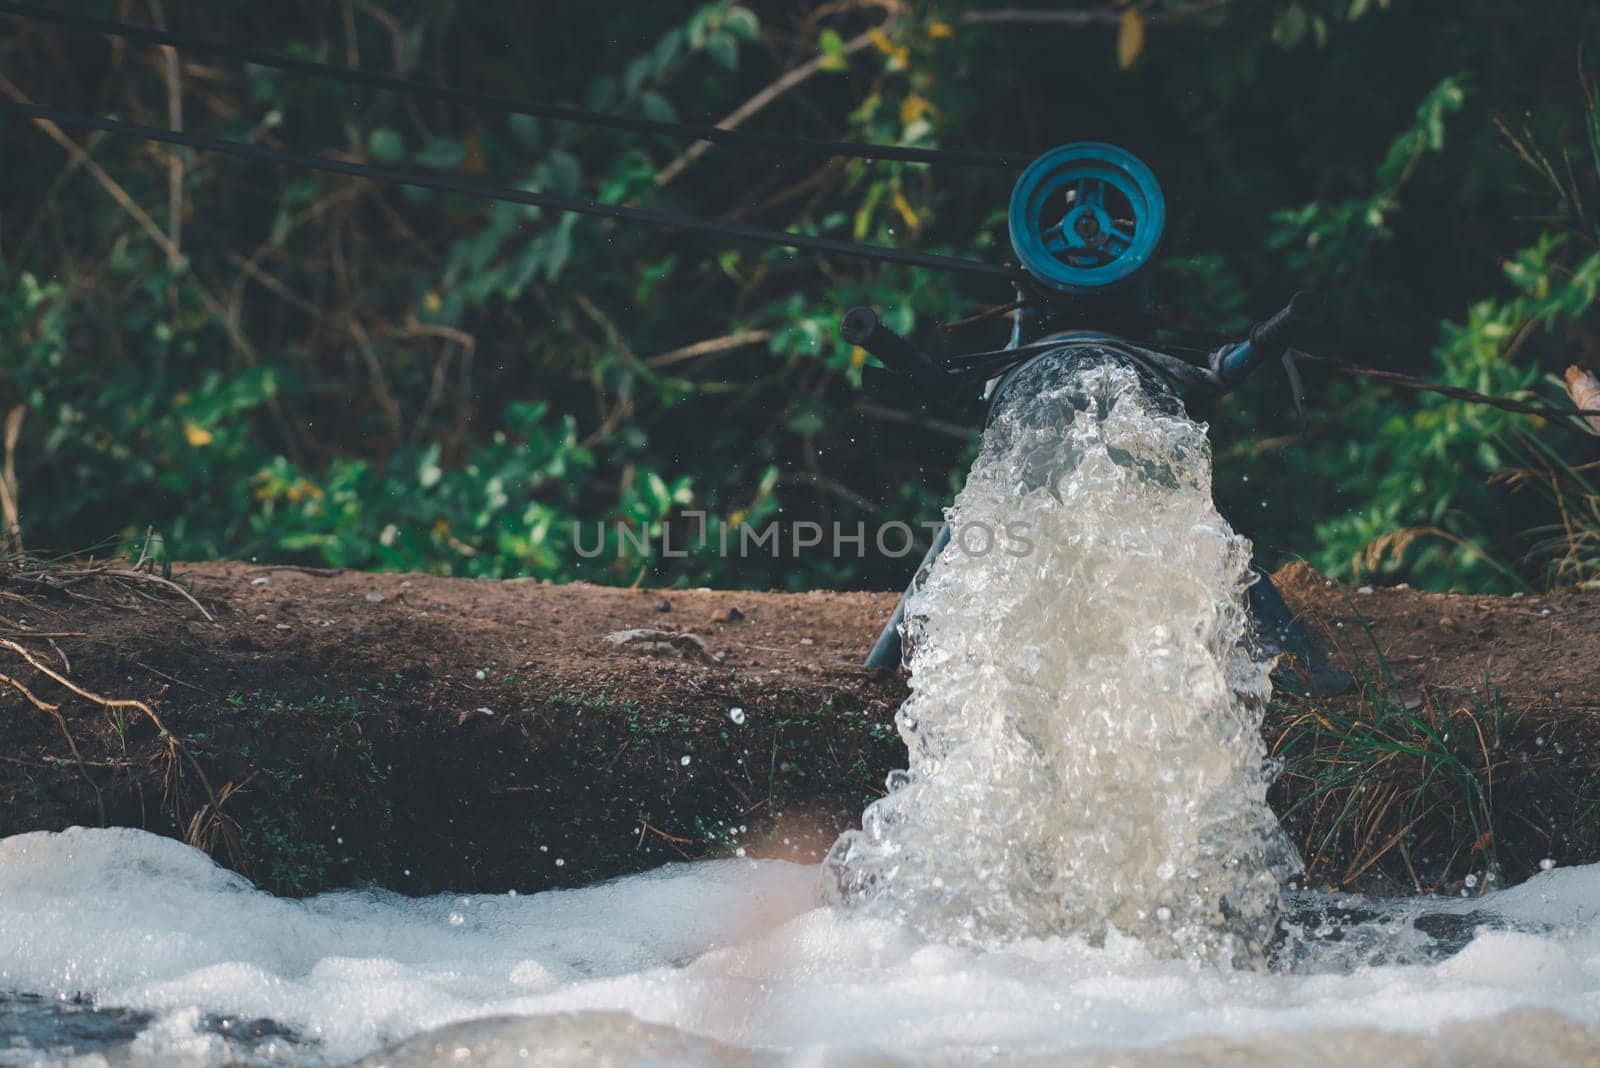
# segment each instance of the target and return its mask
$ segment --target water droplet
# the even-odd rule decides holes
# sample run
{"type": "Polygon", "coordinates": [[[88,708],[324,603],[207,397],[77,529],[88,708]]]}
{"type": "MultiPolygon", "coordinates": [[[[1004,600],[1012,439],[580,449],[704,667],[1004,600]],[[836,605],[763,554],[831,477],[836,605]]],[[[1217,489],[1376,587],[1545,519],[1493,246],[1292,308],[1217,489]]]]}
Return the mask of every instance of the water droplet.
{"type": "Polygon", "coordinates": [[[465,918],[461,913],[453,911],[448,916],[448,923],[452,926],[462,926],[465,922],[465,918]]]}

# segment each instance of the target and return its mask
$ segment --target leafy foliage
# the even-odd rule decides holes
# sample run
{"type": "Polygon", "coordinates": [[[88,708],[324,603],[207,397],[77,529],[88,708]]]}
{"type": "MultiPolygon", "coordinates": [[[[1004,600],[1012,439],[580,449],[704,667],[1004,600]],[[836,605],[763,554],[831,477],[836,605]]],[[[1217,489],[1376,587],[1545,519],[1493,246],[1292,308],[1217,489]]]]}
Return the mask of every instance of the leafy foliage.
{"type": "MultiPolygon", "coordinates": [[[[642,228],[95,137],[79,140],[91,166],[25,123],[7,120],[0,278],[0,404],[26,412],[14,459],[23,535],[30,545],[72,548],[157,527],[177,558],[228,556],[479,575],[796,587],[902,583],[910,565],[867,548],[864,555],[643,555],[609,526],[684,533],[700,511],[713,531],[744,521],[920,522],[937,519],[973,452],[974,431],[863,396],[863,354],[837,338],[838,313],[865,302],[934,351],[996,347],[1007,324],[936,328],[1010,296],[1002,286],[642,228]],[[573,536],[605,523],[608,550],[593,558],[574,552],[573,536]]],[[[1046,21],[1008,20],[991,0],[863,5],[557,3],[537,10],[414,0],[260,6],[229,0],[172,14],[182,31],[435,82],[647,116],[903,144],[1034,150],[1090,136],[1124,143],[1152,161],[1175,206],[1160,282],[1168,319],[1201,329],[1237,329],[1309,285],[1326,291],[1350,332],[1345,354],[1490,392],[1555,392],[1549,376],[1571,362],[1593,364],[1600,148],[1578,45],[1597,33],[1592,4],[1558,0],[1534,20],[1484,0],[1442,17],[1409,0],[1075,4],[1046,21]]],[[[246,141],[829,236],[1003,260],[1009,174],[921,165],[775,156],[417,102],[266,70],[187,57],[175,77],[158,51],[16,21],[0,46],[15,91],[59,107],[162,123],[176,104],[186,128],[246,141]]],[[[1560,505],[1504,474],[1522,434],[1579,468],[1596,452],[1577,429],[1341,381],[1319,382],[1311,438],[1295,439],[1280,383],[1266,375],[1215,415],[1220,499],[1269,562],[1301,554],[1340,574],[1369,570],[1434,586],[1507,587],[1574,575],[1553,566],[1560,505]]],[[[139,20],[146,12],[98,1],[88,13],[139,20]]]]}

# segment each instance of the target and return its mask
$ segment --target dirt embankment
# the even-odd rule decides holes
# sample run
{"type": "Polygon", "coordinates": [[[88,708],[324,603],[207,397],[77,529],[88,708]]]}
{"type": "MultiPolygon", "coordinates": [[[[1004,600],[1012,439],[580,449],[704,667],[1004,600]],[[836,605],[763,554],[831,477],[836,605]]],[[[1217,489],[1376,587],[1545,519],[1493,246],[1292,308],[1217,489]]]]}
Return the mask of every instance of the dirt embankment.
{"type": "MultiPolygon", "coordinates": [[[[734,852],[813,859],[905,759],[892,719],[905,683],[858,666],[895,600],[893,593],[810,594],[637,590],[206,564],[179,572],[200,607],[152,585],[101,577],[58,590],[13,578],[0,608],[0,835],[106,821],[189,838],[272,889],[291,893],[370,881],[407,891],[533,889],[581,883],[673,860],[734,852]]],[[[1593,858],[1600,802],[1600,594],[1508,599],[1337,589],[1304,566],[1279,575],[1287,599],[1368,681],[1364,694],[1274,705],[1268,739],[1289,766],[1275,798],[1320,877],[1347,884],[1375,878],[1438,885],[1490,853],[1515,877],[1548,856],[1562,863],[1593,858]],[[1367,743],[1403,789],[1382,809],[1362,790],[1346,805],[1337,770],[1367,743]],[[1421,765],[1414,738],[1386,759],[1385,742],[1422,730],[1421,765]]]]}

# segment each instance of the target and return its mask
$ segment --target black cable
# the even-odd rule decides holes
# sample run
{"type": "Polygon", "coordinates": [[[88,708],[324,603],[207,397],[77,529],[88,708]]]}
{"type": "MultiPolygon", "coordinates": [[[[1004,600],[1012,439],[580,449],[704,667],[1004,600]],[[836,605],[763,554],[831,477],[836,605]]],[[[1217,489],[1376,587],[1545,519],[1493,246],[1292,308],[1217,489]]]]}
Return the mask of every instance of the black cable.
{"type": "Polygon", "coordinates": [[[718,222],[543,192],[537,192],[375,167],[315,156],[280,151],[251,144],[113,120],[69,113],[0,98],[0,111],[56,123],[286,165],[368,179],[389,184],[404,185],[678,229],[689,230],[791,247],[853,256],[904,265],[1015,280],[1017,273],[1011,268],[956,257],[882,247],[739,224],[718,222]]]}
{"type": "Polygon", "coordinates": [[[425,97],[467,106],[637,132],[662,134],[682,139],[811,153],[819,155],[1019,169],[1030,157],[1012,154],[907,147],[798,137],[618,115],[562,105],[522,100],[498,94],[452,88],[364,72],[222,43],[193,38],[161,30],[100,19],[25,3],[0,2],[1,13],[152,44],[173,47],[378,89],[425,97]]]}

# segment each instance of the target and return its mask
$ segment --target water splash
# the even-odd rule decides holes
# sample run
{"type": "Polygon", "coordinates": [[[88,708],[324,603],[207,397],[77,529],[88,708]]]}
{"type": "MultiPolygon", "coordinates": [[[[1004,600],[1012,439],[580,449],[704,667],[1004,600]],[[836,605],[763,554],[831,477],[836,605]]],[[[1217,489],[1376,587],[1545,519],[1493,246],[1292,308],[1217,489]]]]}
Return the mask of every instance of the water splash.
{"type": "Polygon", "coordinates": [[[1246,644],[1249,543],[1231,530],[1212,504],[1210,454],[1203,428],[1185,417],[1176,401],[1108,352],[1089,360],[1067,351],[1037,360],[1013,378],[962,492],[947,516],[958,537],[924,577],[907,608],[911,695],[896,717],[909,751],[909,771],[891,774],[888,795],[865,810],[861,827],[837,841],[825,865],[824,890],[831,901],[911,925],[926,935],[968,943],[1068,934],[1099,938],[1111,927],[1160,953],[1259,963],[1278,918],[1280,880],[1298,868],[1298,858],[1267,807],[1261,717],[1270,690],[1268,667],[1246,644]],[[959,534],[974,529],[1025,531],[1030,553],[976,552],[986,538],[959,534]]]}

